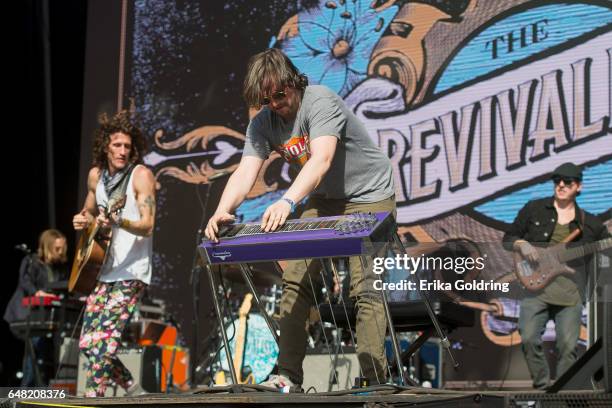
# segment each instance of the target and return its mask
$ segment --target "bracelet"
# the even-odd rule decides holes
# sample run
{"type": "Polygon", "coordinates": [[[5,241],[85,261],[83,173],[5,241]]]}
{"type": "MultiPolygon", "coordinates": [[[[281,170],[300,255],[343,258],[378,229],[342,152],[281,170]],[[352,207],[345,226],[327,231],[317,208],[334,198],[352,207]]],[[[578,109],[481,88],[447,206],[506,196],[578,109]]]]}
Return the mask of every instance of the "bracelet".
{"type": "Polygon", "coordinates": [[[286,202],[289,203],[290,207],[290,211],[292,214],[295,210],[296,205],[294,201],[288,198],[284,197],[282,197],[281,200],[286,202]]]}
{"type": "Polygon", "coordinates": [[[121,218],[119,222],[119,227],[125,229],[129,228],[131,224],[132,223],[128,220],[123,218],[121,218]]]}

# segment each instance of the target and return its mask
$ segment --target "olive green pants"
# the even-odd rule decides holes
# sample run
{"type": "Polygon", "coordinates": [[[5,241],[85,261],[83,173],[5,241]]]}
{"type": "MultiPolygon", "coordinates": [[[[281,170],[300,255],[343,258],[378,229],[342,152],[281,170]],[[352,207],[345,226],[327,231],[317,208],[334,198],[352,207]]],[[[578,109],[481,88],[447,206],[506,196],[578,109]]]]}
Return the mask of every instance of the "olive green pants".
{"type": "MultiPolygon", "coordinates": [[[[280,329],[279,374],[285,375],[297,384],[303,383],[303,371],[302,364],[305,356],[307,339],[306,321],[314,301],[314,293],[317,293],[317,302],[322,303],[321,294],[315,289],[321,285],[320,272],[322,268],[320,260],[302,260],[289,262],[283,273],[283,286],[280,309],[280,329]]],[[[357,313],[356,330],[357,351],[362,373],[366,377],[373,383],[384,383],[387,378],[387,365],[384,346],[384,340],[387,328],[381,294],[373,289],[373,279],[380,279],[371,270],[363,272],[359,258],[353,257],[349,259],[350,279],[350,296],[354,301],[357,313]]],[[[352,203],[345,200],[334,200],[311,198],[301,218],[308,218],[340,215],[361,212],[376,212],[389,211],[396,215],[395,196],[381,201],[372,203],[352,203]]]]}

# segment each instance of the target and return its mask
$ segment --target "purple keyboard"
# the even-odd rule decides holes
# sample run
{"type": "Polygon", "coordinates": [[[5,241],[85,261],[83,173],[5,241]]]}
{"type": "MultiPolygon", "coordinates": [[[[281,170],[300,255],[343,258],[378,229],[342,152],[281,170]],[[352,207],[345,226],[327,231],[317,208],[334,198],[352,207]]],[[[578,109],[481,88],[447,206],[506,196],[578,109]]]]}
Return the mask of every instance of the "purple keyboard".
{"type": "Polygon", "coordinates": [[[266,233],[260,230],[260,223],[233,224],[222,227],[219,232],[219,243],[213,243],[205,239],[199,246],[200,254],[207,263],[216,264],[249,263],[253,262],[316,258],[326,258],[356,256],[368,256],[374,254],[382,245],[390,240],[396,229],[394,218],[390,212],[360,213],[341,216],[288,220],[278,231],[266,233]]]}

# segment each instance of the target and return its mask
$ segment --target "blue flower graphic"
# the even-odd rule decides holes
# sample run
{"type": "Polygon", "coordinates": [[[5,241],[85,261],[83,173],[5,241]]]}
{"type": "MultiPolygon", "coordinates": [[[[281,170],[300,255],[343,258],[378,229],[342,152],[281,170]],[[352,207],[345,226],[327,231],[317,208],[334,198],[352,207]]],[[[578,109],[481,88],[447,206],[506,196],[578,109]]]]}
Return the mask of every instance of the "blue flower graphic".
{"type": "Polygon", "coordinates": [[[318,7],[304,10],[298,13],[298,34],[278,41],[276,45],[283,50],[301,72],[307,75],[311,84],[324,84],[342,96],[347,95],[352,88],[367,76],[367,68],[372,49],[378,41],[388,23],[397,12],[396,5],[378,12],[370,7],[370,1],[352,0],[342,0],[338,1],[321,1],[318,7]]]}

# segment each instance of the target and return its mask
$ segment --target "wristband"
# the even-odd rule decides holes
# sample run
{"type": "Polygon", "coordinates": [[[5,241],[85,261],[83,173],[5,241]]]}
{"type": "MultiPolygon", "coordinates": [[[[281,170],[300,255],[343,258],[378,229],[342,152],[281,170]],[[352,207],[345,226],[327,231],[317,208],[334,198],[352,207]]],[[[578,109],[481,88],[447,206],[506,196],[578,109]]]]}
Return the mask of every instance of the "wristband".
{"type": "Polygon", "coordinates": [[[121,217],[118,224],[120,228],[127,229],[131,224],[131,222],[129,220],[122,218],[121,217]]]}
{"type": "Polygon", "coordinates": [[[284,197],[282,197],[281,200],[286,202],[290,204],[290,211],[292,214],[295,210],[296,205],[294,201],[288,198],[284,197]]]}

